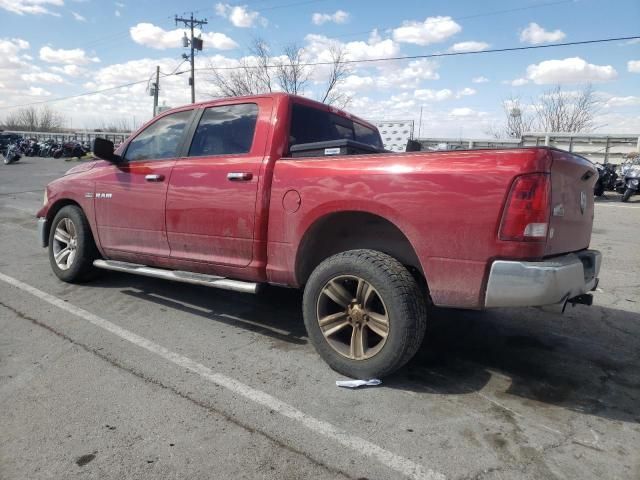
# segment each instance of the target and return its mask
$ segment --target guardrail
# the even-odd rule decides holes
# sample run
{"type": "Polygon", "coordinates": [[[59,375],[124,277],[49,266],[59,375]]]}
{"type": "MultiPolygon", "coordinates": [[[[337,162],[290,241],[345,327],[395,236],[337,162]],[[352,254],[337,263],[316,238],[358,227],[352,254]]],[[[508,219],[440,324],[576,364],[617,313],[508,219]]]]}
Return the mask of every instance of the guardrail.
{"type": "Polygon", "coordinates": [[[630,152],[640,152],[640,134],[604,134],[540,132],[527,132],[519,139],[501,139],[443,138],[422,138],[418,139],[424,150],[431,149],[455,149],[512,148],[532,146],[550,146],[566,150],[585,157],[594,162],[607,163],[621,163],[630,152]]]}

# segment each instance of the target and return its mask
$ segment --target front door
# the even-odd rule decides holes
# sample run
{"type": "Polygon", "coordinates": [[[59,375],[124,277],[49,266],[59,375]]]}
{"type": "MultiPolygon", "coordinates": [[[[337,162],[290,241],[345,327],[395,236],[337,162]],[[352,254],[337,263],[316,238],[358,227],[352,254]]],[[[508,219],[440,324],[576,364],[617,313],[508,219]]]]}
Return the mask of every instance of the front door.
{"type": "Polygon", "coordinates": [[[94,199],[98,234],[102,247],[108,255],[117,258],[119,252],[168,257],[170,253],[166,232],[165,217],[166,194],[172,170],[180,151],[186,130],[193,113],[193,110],[185,110],[161,117],[143,130],[127,145],[122,163],[105,167],[104,172],[96,177],[94,199]]]}
{"type": "Polygon", "coordinates": [[[167,196],[167,232],[172,258],[238,267],[246,267],[253,259],[256,198],[270,125],[272,99],[262,98],[250,103],[235,103],[205,108],[190,146],[187,158],[180,159],[174,167],[167,196]]]}

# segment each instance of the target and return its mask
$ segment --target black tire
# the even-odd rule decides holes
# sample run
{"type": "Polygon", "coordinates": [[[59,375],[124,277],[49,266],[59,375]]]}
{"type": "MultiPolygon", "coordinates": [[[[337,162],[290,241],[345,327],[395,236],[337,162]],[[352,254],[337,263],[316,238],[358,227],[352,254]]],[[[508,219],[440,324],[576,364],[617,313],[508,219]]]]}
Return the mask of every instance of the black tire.
{"type": "Polygon", "coordinates": [[[600,197],[604,194],[605,190],[604,185],[601,183],[597,183],[594,189],[594,195],[600,197]]]}
{"type": "Polygon", "coordinates": [[[62,208],[55,216],[50,228],[48,250],[51,267],[55,274],[60,280],[71,283],[78,283],[87,281],[95,276],[96,269],[93,265],[93,261],[99,258],[99,253],[95,244],[89,224],[83,212],[78,206],[73,205],[69,205],[62,208]],[[71,263],[66,270],[57,265],[54,251],[61,248],[61,244],[55,238],[57,228],[62,225],[66,218],[72,222],[76,237],[75,246],[75,254],[71,263]]]}
{"type": "MultiPolygon", "coordinates": [[[[422,343],[426,329],[427,313],[426,293],[421,290],[411,273],[398,261],[389,255],[373,250],[351,250],[330,257],[324,261],[313,271],[305,287],[303,298],[303,308],[304,320],[309,339],[321,357],[328,363],[331,368],[344,375],[360,379],[379,378],[389,375],[407,363],[415,354],[422,343]],[[330,280],[352,276],[358,277],[375,289],[375,294],[381,300],[388,319],[388,334],[379,351],[369,358],[357,359],[349,358],[335,349],[324,336],[319,324],[320,296],[330,280]]],[[[348,326],[345,335],[349,336],[355,327],[348,326]]],[[[335,304],[338,310],[343,308],[335,304]]]]}
{"type": "Polygon", "coordinates": [[[622,202],[627,202],[631,197],[634,193],[634,190],[630,188],[627,188],[624,192],[621,199],[622,202]]]}

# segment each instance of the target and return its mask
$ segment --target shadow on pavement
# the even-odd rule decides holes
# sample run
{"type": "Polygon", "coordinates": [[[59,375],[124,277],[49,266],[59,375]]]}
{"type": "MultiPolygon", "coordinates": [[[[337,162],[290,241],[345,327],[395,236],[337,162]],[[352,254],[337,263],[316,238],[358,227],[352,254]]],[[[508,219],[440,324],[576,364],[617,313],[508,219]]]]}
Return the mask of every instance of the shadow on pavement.
{"type": "Polygon", "coordinates": [[[481,390],[495,371],[511,378],[511,385],[504,393],[522,398],[533,408],[551,404],[574,411],[627,422],[640,423],[640,350],[638,346],[640,334],[640,314],[595,306],[590,308],[580,306],[563,318],[533,309],[478,312],[450,310],[435,310],[426,339],[417,356],[397,375],[387,381],[385,385],[407,390],[440,394],[465,394],[481,390]],[[553,333],[553,322],[576,323],[569,336],[553,333]]]}
{"type": "MultiPolygon", "coordinates": [[[[534,407],[552,405],[578,412],[629,422],[640,423],[640,314],[596,306],[587,307],[577,306],[562,317],[535,309],[498,310],[483,312],[435,309],[431,313],[426,339],[417,356],[395,375],[385,379],[385,386],[427,394],[458,395],[483,390],[495,371],[511,378],[511,384],[505,394],[519,397],[534,407]],[[571,334],[554,333],[557,325],[571,325],[571,334]]],[[[256,296],[109,272],[88,285],[103,288],[120,289],[123,294],[170,309],[181,311],[263,335],[278,341],[284,351],[307,343],[301,312],[301,293],[295,290],[269,287],[256,296]]]]}

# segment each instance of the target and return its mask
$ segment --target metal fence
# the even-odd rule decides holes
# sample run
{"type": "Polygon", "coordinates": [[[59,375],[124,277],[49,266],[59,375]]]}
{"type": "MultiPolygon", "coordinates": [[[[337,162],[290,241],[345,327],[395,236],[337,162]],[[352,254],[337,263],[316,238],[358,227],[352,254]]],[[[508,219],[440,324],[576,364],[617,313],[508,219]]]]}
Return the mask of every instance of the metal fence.
{"type": "Polygon", "coordinates": [[[111,141],[115,144],[122,142],[131,134],[129,133],[119,133],[92,131],[68,132],[42,132],[20,131],[6,130],[1,133],[9,133],[18,134],[26,138],[35,139],[38,141],[49,139],[54,139],[57,143],[62,143],[70,141],[85,142],[91,142],[97,137],[104,138],[111,141]]]}
{"type": "Polygon", "coordinates": [[[640,135],[634,134],[579,134],[536,132],[528,132],[520,139],[463,139],[441,138],[424,138],[418,139],[424,150],[431,149],[458,149],[511,148],[534,146],[550,146],[566,150],[583,156],[594,162],[607,163],[621,163],[630,152],[640,152],[640,135]]]}

